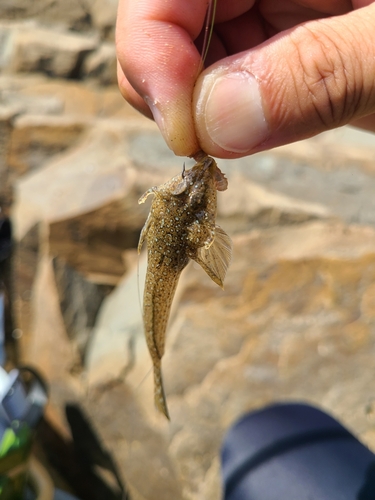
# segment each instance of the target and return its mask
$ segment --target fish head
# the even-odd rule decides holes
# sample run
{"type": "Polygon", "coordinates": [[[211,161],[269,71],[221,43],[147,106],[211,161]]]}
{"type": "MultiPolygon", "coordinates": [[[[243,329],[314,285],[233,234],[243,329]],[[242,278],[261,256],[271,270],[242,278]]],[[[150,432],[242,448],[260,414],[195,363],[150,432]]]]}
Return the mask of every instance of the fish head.
{"type": "Polygon", "coordinates": [[[211,198],[216,198],[216,189],[214,183],[214,179],[216,167],[216,163],[211,157],[207,157],[198,162],[188,173],[189,183],[188,192],[189,190],[188,203],[192,210],[202,205],[206,205],[211,198]]]}

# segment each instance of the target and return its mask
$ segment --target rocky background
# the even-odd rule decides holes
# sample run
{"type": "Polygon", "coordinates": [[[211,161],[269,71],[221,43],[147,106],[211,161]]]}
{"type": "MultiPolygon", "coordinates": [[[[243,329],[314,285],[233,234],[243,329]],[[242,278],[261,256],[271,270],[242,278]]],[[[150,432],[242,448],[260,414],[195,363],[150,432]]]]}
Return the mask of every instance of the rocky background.
{"type": "Polygon", "coordinates": [[[15,358],[38,367],[50,384],[50,401],[37,449],[58,485],[69,488],[83,500],[130,498],[134,500],[219,500],[221,493],[219,455],[222,438],[229,426],[245,412],[274,401],[299,400],[316,404],[333,414],[375,451],[375,200],[375,136],[346,127],[306,141],[236,161],[218,161],[229,180],[229,190],[219,195],[219,222],[233,238],[234,257],[222,292],[194,263],[184,272],[174,304],[163,365],[171,424],[153,408],[151,364],[143,336],[140,306],[146,261],[144,253],[137,259],[136,245],[150,205],[137,205],[137,200],[149,187],[163,182],[181,170],[183,161],[167,150],[155,125],[132,110],[122,99],[116,86],[114,35],[116,0],[1,0],[0,7],[0,201],[3,215],[11,214],[15,244],[12,263],[13,340],[16,344],[15,358]]]}

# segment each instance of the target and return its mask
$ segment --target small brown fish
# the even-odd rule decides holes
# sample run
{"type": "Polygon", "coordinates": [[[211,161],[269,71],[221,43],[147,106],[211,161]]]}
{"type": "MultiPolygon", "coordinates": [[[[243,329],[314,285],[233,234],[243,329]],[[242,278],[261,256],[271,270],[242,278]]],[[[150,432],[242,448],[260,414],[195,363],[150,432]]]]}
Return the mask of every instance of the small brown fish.
{"type": "Polygon", "coordinates": [[[139,203],[144,203],[147,197],[153,193],[154,197],[148,218],[142,230],[138,247],[138,253],[147,238],[148,260],[144,295],[143,316],[146,340],[153,363],[154,371],[155,405],[169,419],[161,372],[161,360],[164,353],[166,329],[172,302],[180,274],[191,258],[199,263],[215,283],[222,287],[225,275],[231,258],[232,246],[229,236],[215,223],[217,208],[217,190],[224,191],[227,187],[227,180],[212,158],[202,154],[195,166],[163,184],[150,189],[140,198],[139,203]]]}

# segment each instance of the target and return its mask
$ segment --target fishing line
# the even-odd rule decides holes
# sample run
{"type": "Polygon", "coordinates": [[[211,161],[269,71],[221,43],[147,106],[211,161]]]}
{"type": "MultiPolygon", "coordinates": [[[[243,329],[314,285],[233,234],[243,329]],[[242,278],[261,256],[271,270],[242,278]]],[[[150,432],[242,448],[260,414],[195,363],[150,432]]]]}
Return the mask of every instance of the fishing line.
{"type": "Polygon", "coordinates": [[[143,319],[143,310],[140,293],[140,268],[139,264],[140,260],[140,255],[138,252],[137,265],[137,287],[138,301],[141,314],[141,315],[143,319]]]}
{"type": "Polygon", "coordinates": [[[144,376],[135,388],[136,391],[139,391],[141,387],[148,377],[149,377],[151,372],[152,372],[153,368],[151,365],[150,367],[144,376]]]}
{"type": "Polygon", "coordinates": [[[210,44],[212,37],[214,27],[214,23],[216,14],[216,10],[217,0],[210,0],[208,7],[206,18],[204,38],[202,49],[201,61],[198,74],[202,71],[204,64],[205,60],[207,56],[210,44]]]}
{"type": "MultiPolygon", "coordinates": [[[[140,264],[139,266],[140,258],[140,254],[138,254],[137,265],[137,284],[138,300],[142,318],[143,318],[143,310],[140,291],[140,264]]],[[[153,368],[152,365],[150,367],[139,383],[137,385],[135,388],[135,391],[138,392],[145,381],[149,376],[152,371],[153,368]]]]}

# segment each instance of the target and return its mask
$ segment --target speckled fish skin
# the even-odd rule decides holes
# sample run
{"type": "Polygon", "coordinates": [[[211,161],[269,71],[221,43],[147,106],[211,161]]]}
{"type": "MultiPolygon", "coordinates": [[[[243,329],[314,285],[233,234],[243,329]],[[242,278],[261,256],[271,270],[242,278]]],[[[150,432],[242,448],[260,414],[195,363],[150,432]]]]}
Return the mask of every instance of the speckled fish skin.
{"type": "Polygon", "coordinates": [[[166,330],[172,302],[180,274],[191,258],[197,261],[215,282],[222,287],[224,278],[231,256],[231,241],[222,229],[215,225],[217,206],[217,190],[226,190],[227,181],[212,158],[203,155],[193,168],[173,178],[164,184],[150,189],[140,198],[139,203],[143,203],[151,193],[154,197],[148,218],[142,231],[138,247],[138,253],[147,238],[148,262],[146,276],[143,307],[143,315],[146,340],[153,363],[154,371],[155,403],[158,409],[169,419],[161,372],[161,360],[164,353],[166,330]]]}

